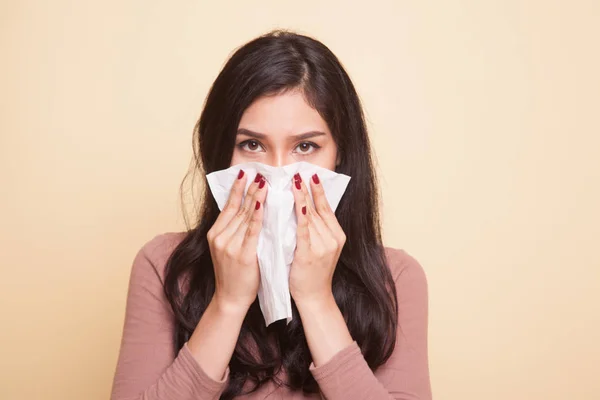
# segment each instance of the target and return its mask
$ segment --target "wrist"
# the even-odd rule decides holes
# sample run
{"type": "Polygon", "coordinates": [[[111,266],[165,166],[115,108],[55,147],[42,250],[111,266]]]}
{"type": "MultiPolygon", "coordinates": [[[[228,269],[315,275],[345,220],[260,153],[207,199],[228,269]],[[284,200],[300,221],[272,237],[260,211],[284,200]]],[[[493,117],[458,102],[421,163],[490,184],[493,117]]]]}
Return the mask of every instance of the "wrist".
{"type": "Polygon", "coordinates": [[[328,292],[320,295],[311,296],[307,296],[302,298],[294,299],[297,308],[300,313],[316,313],[318,312],[327,311],[338,308],[338,307],[332,292],[328,292]]]}
{"type": "Polygon", "coordinates": [[[243,319],[247,313],[250,306],[251,305],[244,302],[242,302],[224,298],[216,294],[211,298],[211,303],[216,313],[222,316],[233,317],[237,317],[243,319]]]}

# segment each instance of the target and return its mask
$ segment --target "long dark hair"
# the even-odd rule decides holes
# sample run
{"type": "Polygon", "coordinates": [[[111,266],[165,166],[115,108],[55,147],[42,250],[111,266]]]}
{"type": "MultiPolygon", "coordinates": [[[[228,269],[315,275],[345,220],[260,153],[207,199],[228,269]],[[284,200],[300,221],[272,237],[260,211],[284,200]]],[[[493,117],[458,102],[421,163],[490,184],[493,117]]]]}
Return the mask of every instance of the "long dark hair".
{"type": "MultiPolygon", "coordinates": [[[[349,77],[336,57],[324,44],[310,37],[284,31],[275,31],[255,39],[238,49],[227,62],[213,84],[194,132],[195,169],[202,175],[230,167],[238,125],[244,111],[257,98],[294,89],[301,90],[309,104],[316,109],[329,126],[341,157],[335,171],[351,176],[351,181],[336,211],[336,216],[347,238],[333,277],[333,293],[351,334],[360,347],[369,367],[374,370],[389,358],[394,349],[397,325],[397,299],[393,279],[387,265],[381,239],[376,181],[364,117],[359,98],[349,77]]],[[[288,324],[280,320],[266,328],[257,299],[247,313],[230,364],[230,381],[220,399],[230,399],[241,393],[245,382],[252,382],[251,392],[269,380],[309,393],[318,391],[318,387],[309,370],[312,359],[296,306],[292,306],[293,320],[288,324]],[[289,382],[277,382],[277,374],[282,367],[287,373],[289,382]]],[[[175,349],[179,350],[189,338],[212,298],[215,288],[214,272],[206,236],[219,214],[218,206],[209,191],[204,190],[196,224],[174,251],[167,262],[164,289],[175,315],[176,329],[174,341],[175,349]]]]}

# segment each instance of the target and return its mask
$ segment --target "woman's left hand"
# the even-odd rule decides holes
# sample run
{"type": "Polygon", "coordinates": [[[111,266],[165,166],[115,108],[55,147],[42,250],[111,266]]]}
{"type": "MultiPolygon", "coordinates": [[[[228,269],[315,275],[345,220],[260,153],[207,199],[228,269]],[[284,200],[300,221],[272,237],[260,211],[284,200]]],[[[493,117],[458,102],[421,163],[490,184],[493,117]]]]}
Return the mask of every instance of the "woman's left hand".
{"type": "Polygon", "coordinates": [[[332,300],[332,282],[333,274],[346,239],[345,235],[339,223],[326,198],[323,187],[317,175],[313,175],[310,182],[313,200],[310,196],[306,187],[299,174],[295,174],[293,184],[293,192],[295,200],[295,209],[298,221],[297,232],[297,243],[294,258],[290,272],[290,292],[296,304],[303,303],[317,303],[326,302],[332,300]]]}

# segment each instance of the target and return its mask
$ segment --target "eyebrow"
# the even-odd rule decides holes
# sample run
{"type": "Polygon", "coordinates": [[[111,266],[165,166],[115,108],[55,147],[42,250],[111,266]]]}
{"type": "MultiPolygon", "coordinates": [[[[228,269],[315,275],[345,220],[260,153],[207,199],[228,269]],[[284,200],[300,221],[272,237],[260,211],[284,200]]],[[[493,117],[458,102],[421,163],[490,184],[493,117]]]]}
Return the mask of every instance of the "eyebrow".
{"type": "MultiPolygon", "coordinates": [[[[320,131],[310,131],[299,134],[290,136],[295,140],[303,140],[319,136],[323,136],[327,133],[320,131]]],[[[242,128],[237,130],[237,135],[243,135],[251,137],[258,139],[264,139],[268,136],[266,134],[252,131],[247,129],[242,128]]]]}

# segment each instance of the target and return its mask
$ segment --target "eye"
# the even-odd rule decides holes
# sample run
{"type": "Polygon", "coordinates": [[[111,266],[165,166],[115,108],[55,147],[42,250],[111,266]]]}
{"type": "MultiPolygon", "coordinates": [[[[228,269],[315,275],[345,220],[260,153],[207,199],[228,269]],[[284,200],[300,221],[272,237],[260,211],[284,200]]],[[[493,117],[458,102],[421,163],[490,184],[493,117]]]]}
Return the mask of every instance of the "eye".
{"type": "Polygon", "coordinates": [[[303,142],[299,144],[298,144],[296,148],[297,153],[305,155],[313,153],[314,151],[320,147],[314,143],[310,142],[303,142]]]}
{"type": "Polygon", "coordinates": [[[263,147],[262,146],[258,141],[254,140],[247,140],[238,144],[238,145],[241,149],[250,152],[257,152],[264,151],[263,147]]]}

